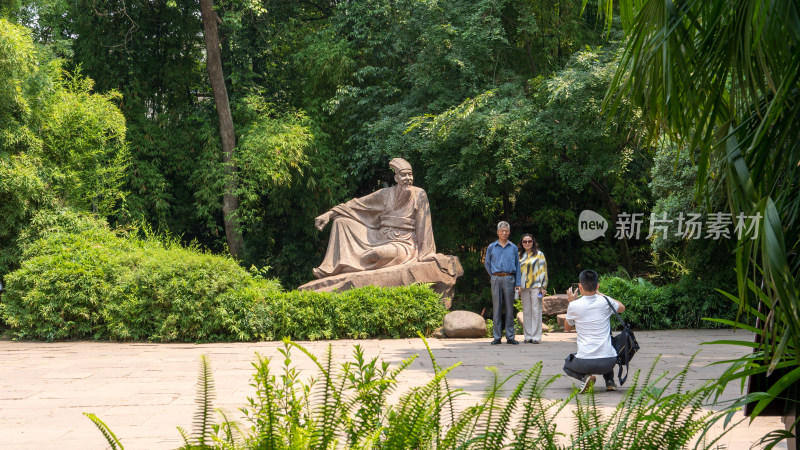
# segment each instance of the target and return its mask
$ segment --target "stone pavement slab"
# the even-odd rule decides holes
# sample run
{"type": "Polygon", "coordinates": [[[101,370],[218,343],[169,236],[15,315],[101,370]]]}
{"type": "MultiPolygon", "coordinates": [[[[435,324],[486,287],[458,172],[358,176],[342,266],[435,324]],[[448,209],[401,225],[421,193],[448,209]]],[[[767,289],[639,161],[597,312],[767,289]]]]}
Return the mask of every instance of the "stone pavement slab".
{"type": "MultiPolygon", "coordinates": [[[[162,449],[178,447],[183,442],[175,426],[191,430],[201,355],[207,355],[211,362],[216,390],[215,406],[225,409],[231,418],[241,419],[240,409],[255,392],[250,383],[257,354],[276,359],[273,364],[282,364],[281,342],[206,344],[173,344],[82,342],[37,343],[2,340],[0,344],[0,449],[77,449],[106,448],[105,439],[83,412],[94,413],[107,423],[127,449],[162,449]]],[[[544,376],[560,375],[564,357],[576,349],[575,333],[549,333],[539,345],[522,344],[489,346],[489,339],[429,339],[429,344],[439,365],[446,366],[461,363],[449,376],[450,386],[463,389],[469,396],[458,397],[458,406],[463,407],[477,403],[494,375],[486,367],[495,366],[503,377],[528,368],[542,360],[544,376]]],[[[751,340],[750,334],[725,330],[673,330],[636,333],[643,349],[637,354],[633,368],[646,371],[660,354],[657,370],[677,374],[696,351],[701,350],[687,378],[690,388],[720,376],[725,366],[710,363],[740,356],[744,348],[724,345],[705,346],[700,343],[721,339],[751,340]]],[[[415,355],[419,356],[400,378],[400,385],[394,399],[411,387],[423,384],[432,377],[431,363],[421,339],[353,340],[299,342],[317,356],[322,358],[329,347],[336,362],[352,360],[353,345],[362,345],[367,358],[375,357],[394,364],[415,355]]],[[[767,432],[784,427],[779,417],[762,417],[750,424],[743,423],[720,442],[729,449],[746,449],[767,432]]],[[[566,398],[573,388],[573,380],[563,375],[548,387],[544,395],[551,399],[566,398]]],[[[595,399],[606,412],[612,410],[624,395],[627,385],[616,392],[598,392],[595,399]]],[[[303,376],[315,376],[316,368],[308,357],[294,349],[291,360],[303,376]]],[[[568,408],[559,417],[557,424],[560,430],[571,433],[571,416],[568,408]]],[[[737,386],[728,386],[723,399],[738,397],[737,386]]]]}

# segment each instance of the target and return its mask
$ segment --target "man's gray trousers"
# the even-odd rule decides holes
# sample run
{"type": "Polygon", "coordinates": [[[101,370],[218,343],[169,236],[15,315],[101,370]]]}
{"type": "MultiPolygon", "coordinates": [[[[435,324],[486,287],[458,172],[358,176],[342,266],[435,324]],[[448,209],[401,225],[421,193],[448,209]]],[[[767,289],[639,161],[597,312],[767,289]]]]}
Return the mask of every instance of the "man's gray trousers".
{"type": "Polygon", "coordinates": [[[616,363],[616,357],[589,359],[584,359],[576,358],[574,354],[570,354],[565,360],[563,369],[565,373],[571,377],[581,380],[587,374],[602,374],[606,381],[613,380],[613,369],[616,363]]]}
{"type": "Polygon", "coordinates": [[[514,327],[514,290],[516,278],[512,275],[508,276],[499,276],[491,275],[491,287],[493,306],[493,336],[495,340],[501,340],[503,323],[501,320],[501,309],[505,307],[505,327],[507,339],[513,340],[515,336],[514,327]]]}

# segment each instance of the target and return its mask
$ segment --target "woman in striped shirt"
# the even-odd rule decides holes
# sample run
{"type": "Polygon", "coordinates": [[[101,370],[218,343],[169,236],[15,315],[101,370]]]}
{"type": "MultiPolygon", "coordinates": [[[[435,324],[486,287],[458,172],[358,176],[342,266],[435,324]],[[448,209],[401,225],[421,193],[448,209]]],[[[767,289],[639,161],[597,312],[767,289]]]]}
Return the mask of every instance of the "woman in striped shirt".
{"type": "Polygon", "coordinates": [[[521,287],[520,295],[523,312],[523,320],[524,342],[537,344],[541,341],[542,331],[542,299],[546,292],[548,282],[546,261],[544,255],[538,248],[538,244],[531,234],[524,234],[522,238],[522,246],[519,251],[520,255],[521,287]]]}

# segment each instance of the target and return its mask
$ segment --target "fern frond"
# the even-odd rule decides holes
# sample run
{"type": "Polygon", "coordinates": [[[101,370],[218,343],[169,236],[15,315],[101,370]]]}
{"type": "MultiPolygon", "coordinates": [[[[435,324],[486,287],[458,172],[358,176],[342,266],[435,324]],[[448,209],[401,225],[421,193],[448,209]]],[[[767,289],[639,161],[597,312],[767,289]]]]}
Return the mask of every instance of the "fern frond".
{"type": "Polygon", "coordinates": [[[212,375],[210,361],[206,355],[201,355],[201,363],[198,383],[197,400],[198,409],[195,414],[193,423],[194,433],[194,437],[200,447],[206,446],[206,440],[210,438],[212,434],[211,427],[211,418],[213,411],[214,388],[212,375]]]}
{"type": "MultiPolygon", "coordinates": [[[[220,442],[235,446],[238,440],[236,436],[242,436],[242,431],[238,422],[234,420],[230,420],[224,410],[218,408],[216,411],[222,419],[220,426],[220,428],[223,433],[223,438],[219,439],[220,442]]],[[[215,436],[215,441],[218,441],[217,437],[215,436]]]]}
{"type": "Polygon", "coordinates": [[[556,437],[564,434],[557,432],[555,418],[571,400],[575,393],[574,391],[568,399],[545,402],[543,398],[544,390],[557,379],[559,375],[551,377],[545,382],[541,383],[542,362],[538,362],[530,370],[532,375],[525,402],[522,406],[522,421],[515,431],[515,438],[512,447],[517,450],[525,450],[531,448],[545,448],[550,449],[557,448],[556,437]]]}
{"type": "Polygon", "coordinates": [[[493,373],[492,383],[487,389],[482,401],[483,409],[481,417],[482,425],[476,437],[480,448],[493,448],[499,445],[505,437],[508,430],[511,413],[515,407],[524,386],[532,374],[528,374],[523,381],[517,386],[509,399],[504,402],[501,396],[503,386],[511,379],[524,372],[516,372],[501,381],[497,369],[493,367],[486,369],[493,373]]]}
{"type": "MultiPolygon", "coordinates": [[[[434,412],[434,421],[433,425],[437,442],[441,436],[443,427],[442,420],[442,412],[446,406],[449,413],[448,424],[453,424],[455,421],[455,410],[453,406],[450,386],[447,377],[443,377],[441,382],[442,386],[438,384],[434,393],[436,397],[436,403],[438,406],[438,410],[434,412]]],[[[444,369],[438,364],[431,348],[424,336],[420,332],[416,332],[424,344],[432,365],[435,375],[444,369]]]]}
{"type": "Polygon", "coordinates": [[[322,377],[323,384],[317,395],[317,402],[321,407],[316,414],[316,418],[313,423],[317,425],[312,432],[312,447],[326,449],[333,443],[337,429],[337,425],[345,420],[342,416],[343,393],[346,376],[341,376],[337,387],[332,374],[333,361],[332,356],[332,345],[328,346],[324,365],[305,348],[296,343],[286,340],[283,341],[300,350],[310,358],[318,368],[322,377]]]}
{"type": "Polygon", "coordinates": [[[361,435],[356,441],[348,446],[348,449],[353,450],[371,450],[378,447],[383,431],[382,429],[376,429],[369,433],[365,433],[361,435]]]}
{"type": "Polygon", "coordinates": [[[258,361],[252,364],[255,369],[252,386],[256,389],[256,399],[248,398],[248,402],[251,409],[243,408],[241,410],[252,424],[256,433],[248,439],[256,442],[255,446],[262,448],[277,448],[281,442],[281,435],[278,431],[280,427],[278,423],[278,400],[275,376],[271,374],[270,359],[257,354],[258,361]]]}
{"type": "Polygon", "coordinates": [[[351,446],[360,441],[365,434],[369,435],[382,429],[382,425],[389,410],[387,398],[397,387],[397,377],[403,369],[409,366],[416,356],[405,359],[396,370],[389,371],[389,363],[381,363],[379,369],[376,357],[366,363],[361,353],[356,349],[356,363],[354,373],[349,377],[350,383],[349,389],[355,390],[355,394],[343,408],[351,412],[352,420],[348,421],[347,427],[348,441],[351,446]]]}
{"type": "Polygon", "coordinates": [[[604,448],[603,432],[605,427],[601,419],[599,411],[597,407],[594,390],[590,389],[586,396],[576,396],[576,409],[575,413],[576,421],[576,434],[573,438],[573,444],[581,448],[591,449],[604,448]],[[581,398],[587,398],[586,403],[582,402],[581,398]]]}
{"type": "Polygon", "coordinates": [[[179,426],[176,427],[184,442],[184,448],[191,448],[190,439],[188,434],[186,430],[179,426]]]}
{"type": "Polygon", "coordinates": [[[679,373],[665,379],[666,374],[655,375],[658,358],[651,364],[648,373],[642,374],[639,370],[634,374],[632,385],[615,409],[610,418],[597,422],[596,407],[590,400],[585,407],[578,399],[578,438],[573,440],[574,446],[582,448],[625,449],[657,444],[661,448],[685,448],[695,439],[695,448],[711,448],[718,442],[721,435],[708,442],[704,442],[707,434],[713,424],[723,418],[730,419],[730,410],[718,412],[705,412],[704,402],[711,397],[715,388],[710,382],[697,388],[684,392],[686,377],[695,358],[691,357],[679,373]]]}
{"type": "MultiPolygon", "coordinates": [[[[491,448],[500,448],[505,440],[510,428],[510,421],[523,392],[528,383],[534,376],[536,372],[529,369],[518,383],[511,395],[506,399],[504,408],[500,412],[498,421],[494,423],[494,428],[489,434],[490,437],[488,442],[491,448]]],[[[520,373],[518,372],[505,380],[503,384],[520,373]]]]}
{"type": "Polygon", "coordinates": [[[452,391],[445,394],[445,398],[437,398],[434,394],[443,379],[452,370],[460,365],[459,363],[437,373],[432,380],[420,387],[416,387],[402,397],[398,404],[399,408],[390,412],[387,423],[386,430],[382,447],[389,449],[426,448],[435,438],[437,431],[435,426],[431,425],[434,419],[433,415],[441,411],[442,403],[449,401],[449,396],[457,395],[459,391],[452,391]]]}
{"type": "Polygon", "coordinates": [[[474,430],[473,424],[475,419],[481,415],[482,408],[478,406],[472,406],[463,411],[451,425],[445,434],[439,441],[439,448],[448,449],[459,448],[459,444],[463,444],[468,442],[474,430]]]}
{"type": "Polygon", "coordinates": [[[106,424],[93,413],[88,413],[84,412],[83,414],[91,420],[100,431],[106,439],[112,449],[113,450],[118,450],[116,449],[124,450],[124,448],[119,440],[116,436],[106,424]]]}

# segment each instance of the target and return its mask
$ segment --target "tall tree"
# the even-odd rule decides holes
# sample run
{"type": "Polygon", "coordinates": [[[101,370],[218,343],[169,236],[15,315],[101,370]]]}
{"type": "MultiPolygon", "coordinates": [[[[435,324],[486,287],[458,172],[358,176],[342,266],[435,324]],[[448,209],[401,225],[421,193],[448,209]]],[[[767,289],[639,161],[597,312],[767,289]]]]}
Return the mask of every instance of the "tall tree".
{"type": "Polygon", "coordinates": [[[244,249],[237,211],[239,204],[239,199],[236,193],[237,187],[237,168],[234,162],[235,156],[236,138],[230,106],[222,68],[221,53],[217,23],[221,22],[213,7],[213,0],[200,0],[201,14],[203,23],[206,48],[206,67],[210,80],[215,101],[223,150],[223,158],[225,179],[222,210],[224,217],[225,232],[230,253],[235,257],[240,258],[244,249]]]}

